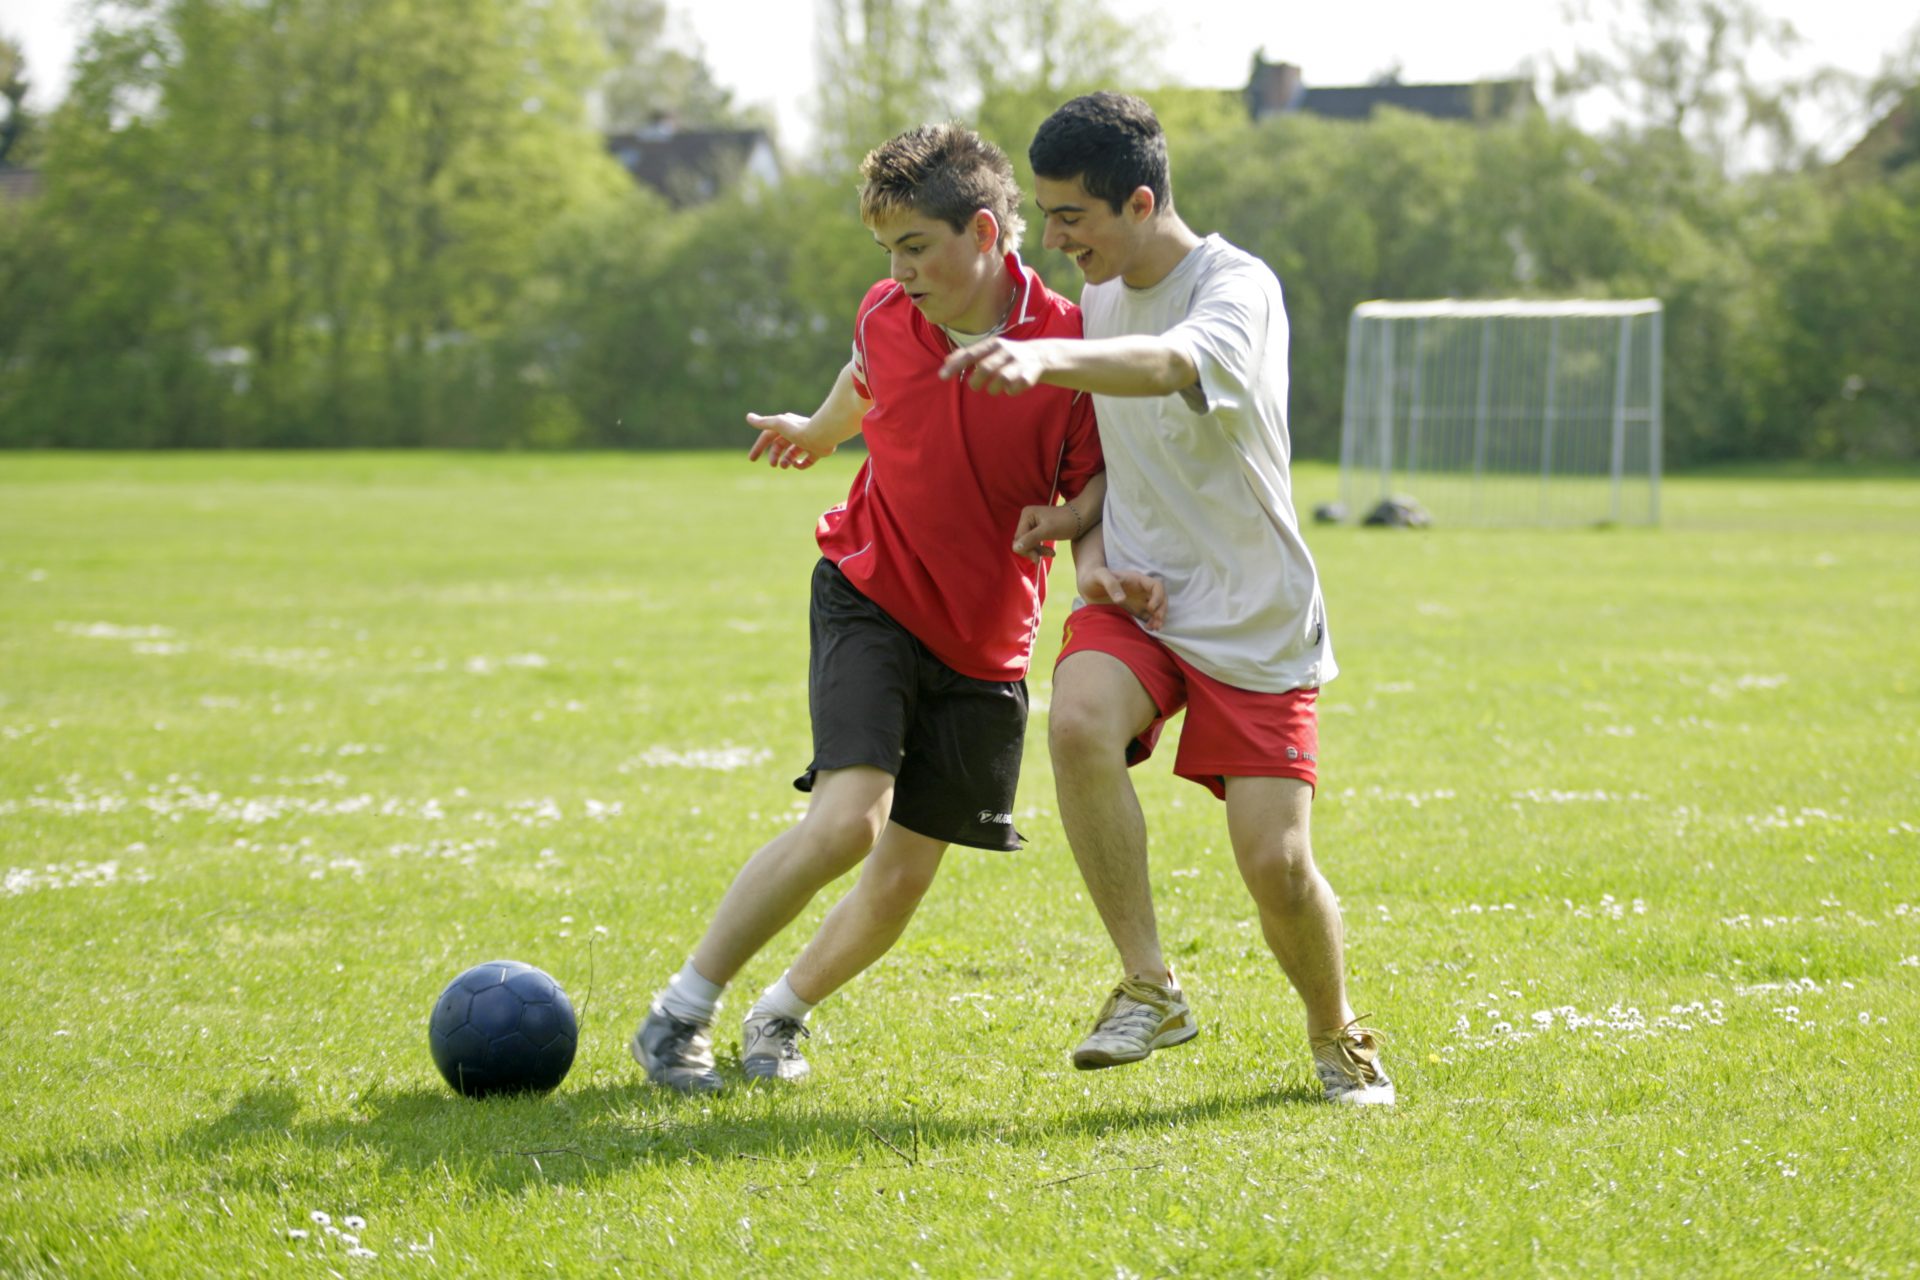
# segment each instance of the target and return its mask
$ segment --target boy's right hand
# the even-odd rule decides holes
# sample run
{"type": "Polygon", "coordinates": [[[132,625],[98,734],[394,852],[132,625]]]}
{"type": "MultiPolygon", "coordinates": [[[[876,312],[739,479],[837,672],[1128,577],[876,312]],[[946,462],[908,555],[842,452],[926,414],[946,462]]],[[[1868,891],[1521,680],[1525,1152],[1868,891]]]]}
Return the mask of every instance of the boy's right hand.
{"type": "Polygon", "coordinates": [[[792,413],[765,415],[748,413],[745,418],[750,427],[759,428],[760,435],[747,454],[749,461],[757,461],[765,454],[769,466],[785,469],[805,469],[834,451],[835,446],[820,448],[810,442],[809,431],[812,419],[792,413]]]}
{"type": "Polygon", "coordinates": [[[1159,578],[1133,571],[1115,571],[1103,565],[1094,565],[1080,571],[1077,576],[1077,589],[1082,598],[1091,604],[1115,604],[1124,608],[1142,622],[1148,631],[1159,631],[1165,623],[1167,601],[1165,586],[1159,578]]]}

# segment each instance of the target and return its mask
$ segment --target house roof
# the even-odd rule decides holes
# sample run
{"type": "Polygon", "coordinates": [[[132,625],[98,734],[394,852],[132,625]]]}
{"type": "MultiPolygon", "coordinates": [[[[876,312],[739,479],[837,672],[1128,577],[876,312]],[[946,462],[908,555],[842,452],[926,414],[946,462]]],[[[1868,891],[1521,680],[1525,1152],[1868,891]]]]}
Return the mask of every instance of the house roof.
{"type": "Polygon", "coordinates": [[[1305,81],[1301,67],[1287,62],[1269,63],[1258,53],[1244,96],[1254,120],[1296,111],[1332,119],[1365,120],[1383,106],[1441,119],[1489,120],[1507,117],[1537,104],[1532,82],[1525,78],[1458,83],[1406,84],[1390,79],[1366,86],[1314,86],[1305,81]]]}
{"type": "Polygon", "coordinates": [[[1874,174],[1920,159],[1920,90],[1897,104],[1869,128],[1861,138],[1833,167],[1842,172],[1874,174]]]}
{"type": "Polygon", "coordinates": [[[638,180],[655,189],[671,203],[682,207],[705,202],[738,183],[761,148],[771,155],[771,143],[764,129],[681,128],[665,124],[635,132],[610,135],[606,143],[611,154],[638,180]]]}
{"type": "Polygon", "coordinates": [[[1359,87],[1305,87],[1294,109],[1326,118],[1365,120],[1379,107],[1390,107],[1439,119],[1484,120],[1504,118],[1535,103],[1534,89],[1529,81],[1511,80],[1442,84],[1387,84],[1359,87]]]}

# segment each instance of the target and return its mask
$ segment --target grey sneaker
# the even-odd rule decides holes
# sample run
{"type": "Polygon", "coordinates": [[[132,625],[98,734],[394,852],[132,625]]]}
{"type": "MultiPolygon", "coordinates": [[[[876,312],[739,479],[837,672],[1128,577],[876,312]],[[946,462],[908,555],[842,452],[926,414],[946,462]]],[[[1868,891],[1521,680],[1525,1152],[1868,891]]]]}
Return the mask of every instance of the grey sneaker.
{"type": "Polygon", "coordinates": [[[1198,1028],[1179,989],[1129,977],[1115,988],[1102,1008],[1089,1035],[1072,1054],[1074,1067],[1084,1070],[1104,1068],[1143,1060],[1154,1050],[1186,1043],[1198,1034],[1198,1028]]]}
{"type": "Polygon", "coordinates": [[[654,1006],[630,1040],[630,1051],[651,1082],[685,1094],[717,1092],[724,1086],[716,1071],[711,1044],[705,1025],[683,1021],[654,1006]]]}
{"type": "Polygon", "coordinates": [[[744,1022],[742,1031],[741,1064],[745,1074],[751,1080],[765,1080],[798,1083],[810,1075],[810,1065],[799,1051],[798,1040],[811,1035],[802,1022],[770,1013],[750,1011],[744,1022]]]}
{"type": "Polygon", "coordinates": [[[1394,1105],[1396,1098],[1394,1086],[1379,1061],[1378,1032],[1360,1025],[1361,1017],[1356,1017],[1352,1022],[1310,1040],[1317,1075],[1322,1084],[1325,1101],[1349,1105],[1394,1105]]]}

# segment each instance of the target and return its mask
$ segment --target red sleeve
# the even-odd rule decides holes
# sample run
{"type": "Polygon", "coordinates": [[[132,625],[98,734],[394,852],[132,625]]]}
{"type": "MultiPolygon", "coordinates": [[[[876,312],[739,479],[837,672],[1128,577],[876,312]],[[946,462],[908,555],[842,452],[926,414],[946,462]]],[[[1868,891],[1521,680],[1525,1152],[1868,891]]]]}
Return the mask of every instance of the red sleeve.
{"type": "Polygon", "coordinates": [[[866,322],[870,314],[896,287],[892,280],[882,280],[871,286],[857,310],[852,347],[853,382],[855,389],[862,399],[871,401],[873,397],[868,384],[869,356],[866,341],[866,322]]]}
{"type": "Polygon", "coordinates": [[[1092,396],[1085,392],[1076,392],[1071,402],[1063,459],[1058,487],[1062,499],[1069,499],[1078,494],[1092,478],[1105,468],[1097,427],[1092,396]]]}
{"type": "Polygon", "coordinates": [[[861,399],[871,402],[873,397],[866,383],[865,370],[865,360],[860,343],[856,340],[853,346],[851,363],[853,367],[852,385],[861,399]]]}

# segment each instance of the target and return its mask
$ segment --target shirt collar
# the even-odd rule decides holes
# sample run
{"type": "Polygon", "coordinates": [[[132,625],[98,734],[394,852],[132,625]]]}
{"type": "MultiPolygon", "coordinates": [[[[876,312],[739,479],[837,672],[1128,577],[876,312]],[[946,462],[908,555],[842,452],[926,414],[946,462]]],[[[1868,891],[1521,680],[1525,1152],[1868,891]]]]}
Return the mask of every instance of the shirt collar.
{"type": "Polygon", "coordinates": [[[1036,273],[1025,265],[1016,250],[1010,250],[1003,259],[1008,270],[1016,279],[1017,292],[1003,331],[1010,334],[1038,319],[1044,311],[1045,286],[1036,273]]]}

